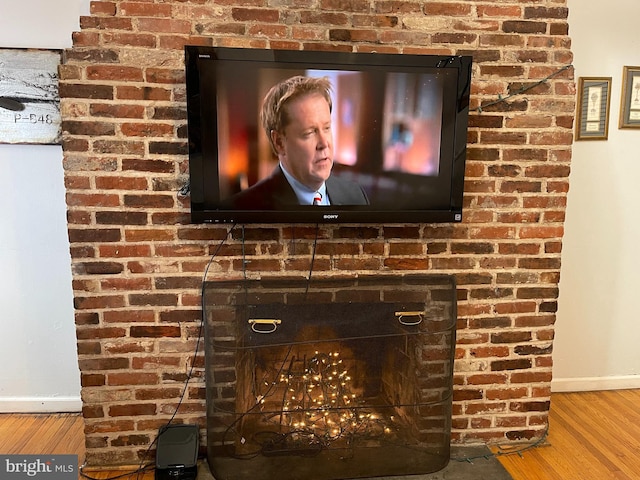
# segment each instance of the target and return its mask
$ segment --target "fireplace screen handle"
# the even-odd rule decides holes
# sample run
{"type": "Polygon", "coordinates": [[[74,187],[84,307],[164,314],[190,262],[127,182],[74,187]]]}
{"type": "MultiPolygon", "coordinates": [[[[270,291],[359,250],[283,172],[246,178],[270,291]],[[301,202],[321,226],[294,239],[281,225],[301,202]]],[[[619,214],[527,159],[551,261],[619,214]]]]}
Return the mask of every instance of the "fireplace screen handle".
{"type": "Polygon", "coordinates": [[[249,319],[248,322],[251,326],[251,329],[256,333],[264,334],[268,334],[272,333],[276,331],[277,327],[281,323],[281,319],[249,319]]]}
{"type": "Polygon", "coordinates": [[[406,326],[413,326],[418,325],[423,322],[423,317],[424,313],[420,311],[396,311],[395,315],[400,323],[406,326]]]}

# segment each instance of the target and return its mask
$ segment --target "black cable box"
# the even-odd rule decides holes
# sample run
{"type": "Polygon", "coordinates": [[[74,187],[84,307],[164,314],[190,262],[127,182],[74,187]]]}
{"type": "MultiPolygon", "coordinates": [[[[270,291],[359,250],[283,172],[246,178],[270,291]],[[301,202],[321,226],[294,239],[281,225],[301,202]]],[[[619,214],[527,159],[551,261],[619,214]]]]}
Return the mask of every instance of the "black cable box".
{"type": "Polygon", "coordinates": [[[197,425],[179,424],[181,425],[165,425],[159,429],[156,454],[155,480],[195,480],[197,476],[197,462],[199,447],[199,429],[197,425]]]}

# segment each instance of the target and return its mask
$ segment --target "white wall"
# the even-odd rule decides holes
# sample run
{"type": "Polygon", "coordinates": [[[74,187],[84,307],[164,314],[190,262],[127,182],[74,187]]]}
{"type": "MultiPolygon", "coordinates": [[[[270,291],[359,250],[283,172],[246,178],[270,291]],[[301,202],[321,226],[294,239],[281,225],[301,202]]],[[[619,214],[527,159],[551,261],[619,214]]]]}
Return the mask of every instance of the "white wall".
{"type": "MultiPolygon", "coordinates": [[[[71,280],[69,245],[67,236],[61,147],[56,145],[0,145],[0,186],[3,198],[0,216],[0,412],[28,412],[79,411],[81,407],[79,370],[77,361],[71,280]]],[[[0,17],[0,48],[30,48],[61,49],[71,47],[71,32],[79,30],[79,17],[89,13],[89,0],[20,0],[3,2],[0,17]]]]}
{"type": "Polygon", "coordinates": [[[618,130],[623,65],[640,66],[640,40],[636,21],[640,16],[640,2],[636,0],[609,0],[604,4],[599,0],[569,0],[569,22],[577,77],[612,77],[611,115],[608,141],[578,141],[574,142],[561,273],[559,308],[554,349],[554,379],[552,385],[553,391],[566,391],[640,387],[640,311],[638,307],[640,298],[640,187],[640,130],[618,130]]]}

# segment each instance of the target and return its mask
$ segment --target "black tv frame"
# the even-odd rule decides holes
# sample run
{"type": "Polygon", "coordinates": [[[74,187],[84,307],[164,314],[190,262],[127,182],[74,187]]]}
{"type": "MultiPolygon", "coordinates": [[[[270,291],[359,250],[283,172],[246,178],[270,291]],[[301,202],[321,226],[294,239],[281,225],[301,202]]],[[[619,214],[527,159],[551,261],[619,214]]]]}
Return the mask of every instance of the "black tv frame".
{"type": "Polygon", "coordinates": [[[468,56],[417,55],[401,54],[353,53],[330,51],[309,51],[250,49],[186,45],[185,53],[189,155],[191,223],[257,223],[261,224],[280,223],[358,223],[377,224],[400,223],[436,223],[461,222],[462,218],[472,57],[468,56]],[[448,97],[443,107],[443,130],[440,148],[440,174],[436,177],[424,177],[424,181],[448,193],[424,208],[397,208],[387,205],[310,207],[298,206],[283,210],[232,210],[226,207],[219,197],[217,93],[215,85],[216,71],[232,63],[246,67],[248,73],[264,68],[288,68],[292,69],[390,71],[437,74],[446,71],[448,97]]]}

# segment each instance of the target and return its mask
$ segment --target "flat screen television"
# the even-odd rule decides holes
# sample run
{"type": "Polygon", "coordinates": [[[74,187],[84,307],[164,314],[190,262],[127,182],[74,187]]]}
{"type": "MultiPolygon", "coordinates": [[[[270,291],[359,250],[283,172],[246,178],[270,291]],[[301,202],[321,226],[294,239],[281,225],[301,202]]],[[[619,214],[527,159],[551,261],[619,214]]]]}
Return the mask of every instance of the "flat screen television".
{"type": "Polygon", "coordinates": [[[462,220],[463,197],[471,75],[471,56],[451,56],[280,50],[185,46],[191,217],[193,223],[421,223],[458,222],[462,220]],[[341,200],[329,188],[329,179],[325,193],[328,205],[313,205],[308,202],[233,202],[238,195],[276,172],[281,174],[279,163],[260,121],[260,112],[265,95],[273,86],[286,79],[297,76],[327,78],[332,88],[330,122],[333,164],[330,176],[352,189],[364,192],[365,201],[341,200]]]}

